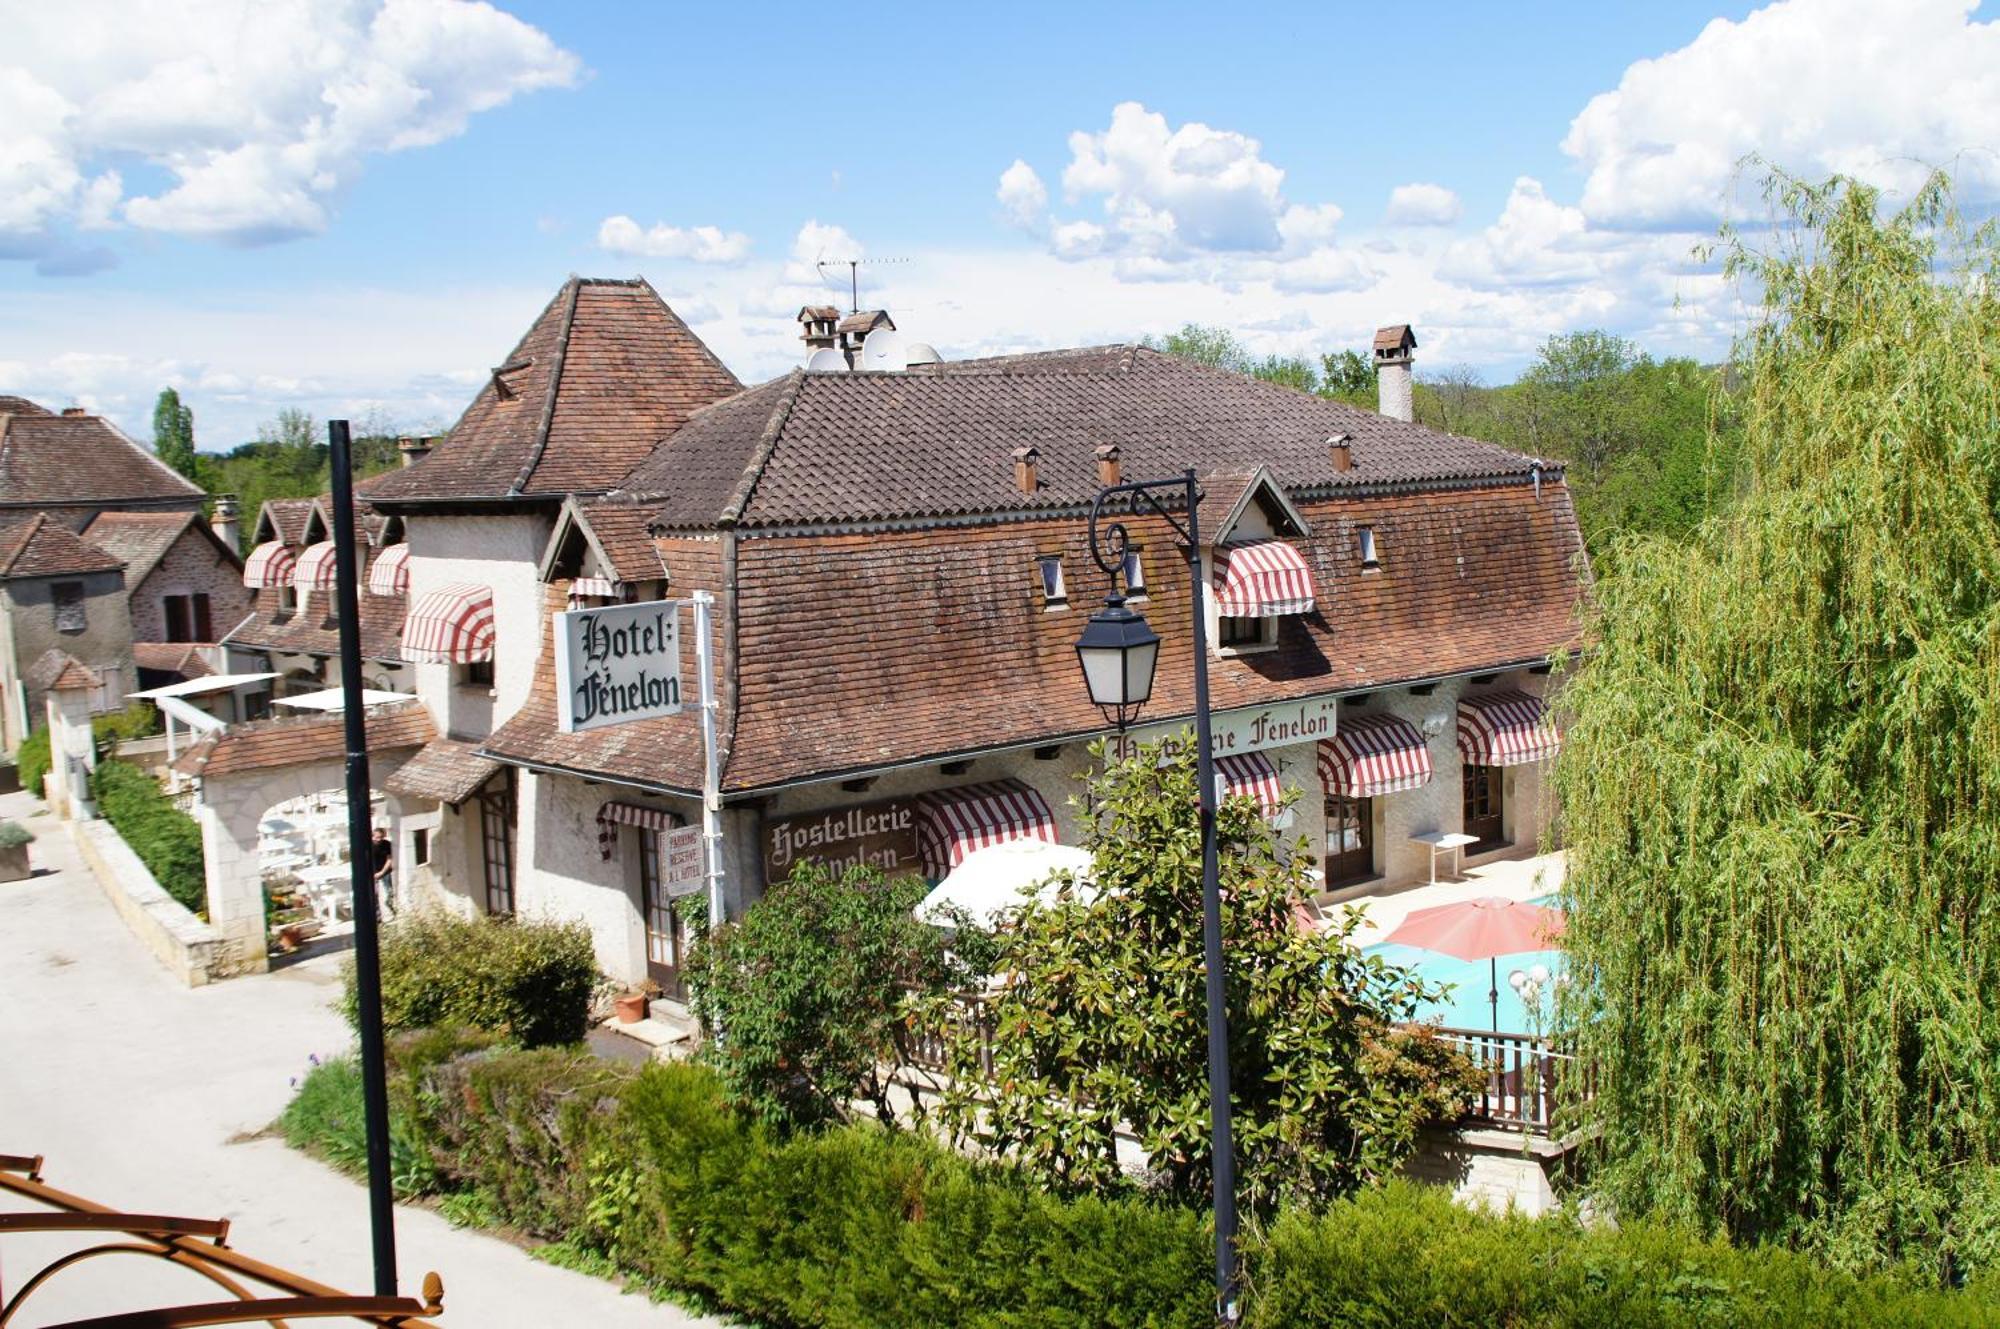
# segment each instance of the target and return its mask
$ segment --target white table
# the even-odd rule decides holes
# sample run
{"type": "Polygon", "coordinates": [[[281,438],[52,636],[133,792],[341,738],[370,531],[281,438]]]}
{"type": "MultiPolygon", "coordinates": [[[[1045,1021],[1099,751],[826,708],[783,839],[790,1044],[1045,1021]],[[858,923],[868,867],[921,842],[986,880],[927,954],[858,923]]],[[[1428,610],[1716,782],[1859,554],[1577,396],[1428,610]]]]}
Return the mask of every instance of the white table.
{"type": "Polygon", "coordinates": [[[1436,885],[1436,859],[1441,850],[1459,852],[1459,867],[1462,874],[1462,851],[1467,846],[1478,843],[1478,837],[1466,833],[1434,831],[1410,836],[1413,842],[1426,844],[1430,851],[1430,885],[1436,885]]]}

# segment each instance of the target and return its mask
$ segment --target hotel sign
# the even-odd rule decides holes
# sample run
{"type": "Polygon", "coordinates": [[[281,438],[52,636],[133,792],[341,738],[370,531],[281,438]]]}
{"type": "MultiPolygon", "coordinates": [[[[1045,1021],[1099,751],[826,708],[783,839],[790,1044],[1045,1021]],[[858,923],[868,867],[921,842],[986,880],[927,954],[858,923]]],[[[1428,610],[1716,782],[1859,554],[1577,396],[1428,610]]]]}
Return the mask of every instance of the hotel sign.
{"type": "Polygon", "coordinates": [[[554,636],[559,730],[577,732],[630,721],[678,714],[682,707],[678,616],[680,601],[657,601],[555,613],[554,636]]]}
{"type": "Polygon", "coordinates": [[[874,867],[890,876],[921,871],[915,805],[905,801],[892,801],[767,819],[764,824],[763,851],[766,883],[775,883],[788,876],[799,861],[812,861],[837,875],[856,866],[874,867]]]}
{"type": "MultiPolygon", "coordinates": [[[[1336,733],[1339,698],[1329,697],[1213,714],[1211,720],[1213,752],[1220,756],[1331,739],[1336,733]]],[[[1192,718],[1134,729],[1132,738],[1150,743],[1192,728],[1192,718]]]]}

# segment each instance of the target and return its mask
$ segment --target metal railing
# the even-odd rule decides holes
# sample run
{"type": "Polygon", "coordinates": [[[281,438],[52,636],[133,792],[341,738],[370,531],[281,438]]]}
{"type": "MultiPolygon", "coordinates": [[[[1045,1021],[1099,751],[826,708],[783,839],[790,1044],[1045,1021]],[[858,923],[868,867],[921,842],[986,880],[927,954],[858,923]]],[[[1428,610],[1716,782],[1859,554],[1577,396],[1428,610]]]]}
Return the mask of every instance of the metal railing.
{"type": "Polygon", "coordinates": [[[934,1076],[950,1074],[949,1047],[960,1029],[971,1028],[977,1033],[979,1070],[982,1076],[990,1079],[993,1073],[994,1026],[987,999],[982,993],[964,993],[957,996],[951,1004],[950,1013],[942,1024],[909,1024],[904,1030],[899,1051],[908,1065],[934,1076]]]}
{"type": "Polygon", "coordinates": [[[1546,1039],[1530,1035],[1448,1027],[1434,1028],[1435,1035],[1464,1053],[1483,1074],[1482,1086],[1467,1117],[1468,1123],[1547,1135],[1559,1109],[1592,1098],[1595,1087],[1592,1069],[1571,1054],[1554,1050],[1546,1039]]]}

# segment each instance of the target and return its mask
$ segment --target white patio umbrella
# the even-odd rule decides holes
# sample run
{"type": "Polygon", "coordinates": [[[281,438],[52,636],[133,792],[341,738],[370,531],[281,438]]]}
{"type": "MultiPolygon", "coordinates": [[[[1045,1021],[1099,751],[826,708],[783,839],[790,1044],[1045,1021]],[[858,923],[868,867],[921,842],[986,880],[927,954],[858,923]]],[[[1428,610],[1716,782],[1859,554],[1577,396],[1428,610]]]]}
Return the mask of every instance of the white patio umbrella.
{"type": "Polygon", "coordinates": [[[1026,888],[1039,887],[1035,899],[1053,899],[1054,889],[1048,878],[1065,869],[1077,874],[1082,899],[1092,896],[1086,884],[1095,863],[1087,850],[1026,837],[982,848],[967,855],[919,904],[914,912],[920,920],[946,925],[951,921],[948,911],[957,908],[987,928],[995,927],[1003,913],[1024,903],[1026,888]]]}

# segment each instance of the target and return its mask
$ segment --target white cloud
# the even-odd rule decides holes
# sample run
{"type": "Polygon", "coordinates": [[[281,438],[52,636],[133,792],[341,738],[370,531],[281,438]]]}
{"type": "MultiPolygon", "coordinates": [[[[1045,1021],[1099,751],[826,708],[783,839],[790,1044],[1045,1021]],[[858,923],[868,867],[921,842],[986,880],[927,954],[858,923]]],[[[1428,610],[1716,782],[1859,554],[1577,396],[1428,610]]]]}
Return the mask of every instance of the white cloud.
{"type": "Polygon", "coordinates": [[[1055,225],[1051,231],[1050,250],[1059,257],[1069,261],[1097,256],[1105,251],[1107,235],[1104,227],[1089,221],[1079,220],[1055,225]]]}
{"type": "Polygon", "coordinates": [[[751,248],[751,237],[741,232],[725,232],[714,226],[680,228],[658,223],[650,228],[642,228],[631,218],[622,214],[606,218],[600,225],[597,238],[598,247],[610,252],[626,255],[690,260],[701,263],[736,263],[747,257],[751,248]]]}
{"type": "Polygon", "coordinates": [[[1097,195],[1114,228],[1162,249],[1172,243],[1204,251],[1272,251],[1282,244],[1276,221],[1284,208],[1281,192],[1284,170],[1263,160],[1257,139],[1192,121],[1170,130],[1164,116],[1132,101],[1114,106],[1109,127],[1101,132],[1076,131],[1068,137],[1072,157],[1063,174],[1064,191],[1071,202],[1097,195]]]}
{"type": "Polygon", "coordinates": [[[1386,223],[1414,226],[1451,226],[1461,219],[1463,208],[1458,195],[1448,188],[1436,184],[1419,182],[1396,186],[1392,191],[1384,216],[1386,223]]]}
{"type": "Polygon", "coordinates": [[[1978,196],[2000,191],[2000,21],[1972,22],[1976,0],[1782,0],[1735,22],[1717,18],[1685,47],[1629,66],[1615,90],[1595,96],[1572,122],[1562,148],[1587,171],[1580,208],[1595,224],[1641,228],[1709,227],[1730,209],[1738,162],[1749,152],[1808,179],[1841,172],[1893,189],[1909,190],[1936,164],[1952,168],[1961,187],[1978,196]]]}
{"type": "Polygon", "coordinates": [[[1328,247],[1313,251],[1294,262],[1277,265],[1272,278],[1273,284],[1279,291],[1324,293],[1342,291],[1363,291],[1374,285],[1380,277],[1377,269],[1355,252],[1328,247]]]}
{"type": "Polygon", "coordinates": [[[1039,175],[1023,160],[1017,158],[999,179],[996,196],[1008,218],[1018,227],[1032,231],[1047,224],[1048,192],[1039,175]]]}
{"type": "Polygon", "coordinates": [[[433,0],[352,0],[347,4],[271,3],[246,6],[227,0],[158,0],[143,6],[25,5],[14,10],[0,67],[0,229],[14,237],[10,251],[58,252],[66,228],[105,229],[120,224],[241,244],[268,243],[324,230],[341,191],[359,177],[370,156],[431,145],[464,132],[471,117],[533,90],[574,84],[582,66],[541,31],[486,4],[433,0]],[[125,193],[134,172],[107,168],[134,161],[166,181],[152,192],[125,193]]]}
{"type": "Polygon", "coordinates": [[[1497,290],[1516,285],[1563,285],[1587,281],[1600,274],[1601,239],[1591,235],[1582,211],[1550,199],[1540,181],[1524,176],[1517,179],[1498,220],[1476,236],[1451,245],[1438,267],[1442,276],[1481,289],[1497,290]]]}
{"type": "Polygon", "coordinates": [[[1330,203],[1315,205],[1292,205],[1277,218],[1277,227],[1287,251],[1303,252],[1333,244],[1336,226],[1344,214],[1340,206],[1330,203]]]}

